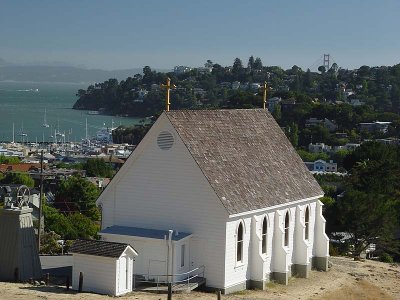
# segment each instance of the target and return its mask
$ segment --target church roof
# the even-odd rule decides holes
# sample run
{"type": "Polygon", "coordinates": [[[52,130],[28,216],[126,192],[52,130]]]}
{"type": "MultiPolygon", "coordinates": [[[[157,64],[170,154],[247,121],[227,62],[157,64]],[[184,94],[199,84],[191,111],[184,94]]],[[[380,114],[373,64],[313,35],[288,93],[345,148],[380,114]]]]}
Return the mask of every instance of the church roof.
{"type": "Polygon", "coordinates": [[[292,146],[279,126],[267,110],[255,109],[247,110],[185,110],[164,112],[166,115],[229,214],[233,214],[260,209],[290,202],[323,195],[322,190],[292,146]]]}
{"type": "Polygon", "coordinates": [[[68,252],[73,253],[91,255],[98,256],[119,258],[125,251],[127,247],[130,247],[134,252],[137,255],[136,251],[128,244],[121,243],[111,242],[96,240],[76,240],[72,245],[68,252]]]}

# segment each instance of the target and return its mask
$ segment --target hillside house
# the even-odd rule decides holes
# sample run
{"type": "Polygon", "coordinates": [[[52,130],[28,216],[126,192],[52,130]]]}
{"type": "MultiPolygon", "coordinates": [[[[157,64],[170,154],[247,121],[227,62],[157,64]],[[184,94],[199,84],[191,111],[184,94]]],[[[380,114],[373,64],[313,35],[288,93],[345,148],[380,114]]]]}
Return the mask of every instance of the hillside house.
{"type": "Polygon", "coordinates": [[[331,160],[328,162],[325,161],[321,159],[320,159],[313,162],[305,162],[305,164],[310,171],[319,172],[337,172],[337,163],[335,163],[331,160]]]}
{"type": "Polygon", "coordinates": [[[228,293],[252,287],[261,289],[271,279],[287,285],[290,275],[308,277],[311,266],[321,270],[327,270],[328,260],[328,238],[325,233],[325,220],[322,215],[322,204],[319,200],[324,193],[269,112],[265,110],[215,110],[175,111],[163,112],[135,150],[98,199],[97,203],[102,209],[101,238],[106,241],[130,244],[138,253],[134,263],[134,273],[138,276],[144,275],[149,279],[156,279],[150,274],[166,274],[165,278],[175,281],[184,280],[188,274],[206,277],[207,286],[228,293]]]}
{"type": "Polygon", "coordinates": [[[377,132],[379,132],[386,133],[388,130],[389,125],[393,122],[386,122],[376,121],[374,122],[367,122],[359,123],[359,127],[360,131],[377,132]]]}

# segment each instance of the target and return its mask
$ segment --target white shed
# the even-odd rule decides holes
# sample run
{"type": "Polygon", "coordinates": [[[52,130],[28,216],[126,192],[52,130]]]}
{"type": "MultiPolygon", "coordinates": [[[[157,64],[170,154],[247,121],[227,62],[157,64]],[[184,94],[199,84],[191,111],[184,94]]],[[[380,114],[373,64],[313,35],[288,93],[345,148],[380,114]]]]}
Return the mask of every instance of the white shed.
{"type": "Polygon", "coordinates": [[[83,283],[82,287],[83,291],[93,292],[117,296],[125,294],[132,291],[134,261],[134,257],[138,255],[136,251],[128,244],[91,240],[76,240],[70,250],[73,255],[72,288],[78,291],[79,285],[79,278],[81,271],[83,275],[83,283]]]}

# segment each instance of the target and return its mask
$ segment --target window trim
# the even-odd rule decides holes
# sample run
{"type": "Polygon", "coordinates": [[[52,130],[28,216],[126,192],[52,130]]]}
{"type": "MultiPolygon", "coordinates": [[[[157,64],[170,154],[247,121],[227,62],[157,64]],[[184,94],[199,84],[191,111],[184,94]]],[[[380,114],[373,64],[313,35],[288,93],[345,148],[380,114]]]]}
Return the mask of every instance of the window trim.
{"type": "Polygon", "coordinates": [[[236,227],[235,242],[235,266],[241,266],[245,264],[244,261],[244,243],[245,229],[245,225],[243,221],[244,220],[240,220],[237,225],[236,227]],[[242,228],[242,236],[240,241],[239,239],[239,231],[240,225],[242,228]],[[241,259],[242,260],[238,260],[239,249],[240,249],[241,259]]]}
{"type": "Polygon", "coordinates": [[[305,241],[309,241],[310,239],[310,210],[311,212],[310,207],[309,205],[306,205],[306,208],[304,214],[304,226],[305,224],[304,237],[305,241]]]}
{"type": "Polygon", "coordinates": [[[185,264],[186,256],[186,244],[182,244],[181,247],[181,254],[180,263],[180,267],[183,268],[187,265],[185,264]]]}
{"type": "Polygon", "coordinates": [[[267,256],[268,254],[268,237],[269,221],[267,215],[264,215],[263,219],[262,217],[261,230],[261,253],[263,256],[267,256]],[[265,228],[265,233],[264,230],[264,224],[266,225],[265,228]]]}
{"type": "Polygon", "coordinates": [[[289,210],[286,210],[285,216],[284,219],[284,237],[283,241],[284,247],[288,248],[290,243],[290,237],[289,239],[290,231],[290,215],[289,210]]]}

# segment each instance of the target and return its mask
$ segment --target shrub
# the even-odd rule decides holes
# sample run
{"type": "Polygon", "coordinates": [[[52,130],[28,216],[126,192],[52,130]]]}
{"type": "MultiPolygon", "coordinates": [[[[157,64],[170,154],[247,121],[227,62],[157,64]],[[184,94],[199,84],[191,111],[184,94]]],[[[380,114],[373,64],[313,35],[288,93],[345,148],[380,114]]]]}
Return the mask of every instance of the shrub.
{"type": "Polygon", "coordinates": [[[394,262],[393,257],[388,254],[384,252],[385,253],[382,253],[379,259],[380,261],[388,263],[392,263],[394,262]]]}

